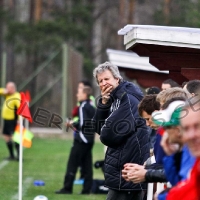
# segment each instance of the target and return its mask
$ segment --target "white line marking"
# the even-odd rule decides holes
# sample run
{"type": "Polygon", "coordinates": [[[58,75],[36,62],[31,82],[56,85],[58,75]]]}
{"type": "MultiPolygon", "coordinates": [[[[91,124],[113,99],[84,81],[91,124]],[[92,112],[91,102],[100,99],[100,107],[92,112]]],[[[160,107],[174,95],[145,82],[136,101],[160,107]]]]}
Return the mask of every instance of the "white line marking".
{"type": "MultiPolygon", "coordinates": [[[[24,180],[23,184],[23,188],[22,195],[23,197],[26,193],[28,189],[32,183],[33,182],[33,178],[32,177],[28,177],[24,180]]],[[[18,196],[19,198],[18,193],[18,192],[14,195],[13,195],[11,199],[14,200],[18,200],[18,196]]]]}
{"type": "Polygon", "coordinates": [[[3,160],[0,164],[0,170],[10,162],[6,160],[4,162],[3,160]]]}

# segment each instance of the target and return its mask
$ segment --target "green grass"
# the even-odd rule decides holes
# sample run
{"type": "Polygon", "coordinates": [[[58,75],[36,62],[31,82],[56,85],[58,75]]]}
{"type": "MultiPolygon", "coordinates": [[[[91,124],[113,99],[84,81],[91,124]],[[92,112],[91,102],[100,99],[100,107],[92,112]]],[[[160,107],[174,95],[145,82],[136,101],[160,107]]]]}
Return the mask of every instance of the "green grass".
{"type": "MultiPolygon", "coordinates": [[[[40,195],[44,195],[48,197],[48,200],[62,200],[66,199],[73,200],[104,200],[106,195],[78,195],[82,188],[82,185],[74,185],[73,194],[71,195],[58,195],[53,192],[58,189],[62,188],[63,180],[66,168],[66,164],[68,159],[70,149],[72,144],[72,140],[67,140],[56,138],[33,138],[33,146],[29,149],[24,149],[23,154],[23,200],[33,200],[35,196],[40,195]],[[35,180],[42,180],[45,182],[45,186],[34,186],[33,181],[35,180]]],[[[10,161],[7,165],[0,169],[0,200],[12,200],[14,195],[18,194],[18,179],[19,163],[16,161],[10,161]]],[[[104,157],[103,145],[99,142],[96,142],[93,149],[93,162],[103,159],[104,157]]],[[[8,155],[7,150],[5,143],[1,137],[0,139],[0,165],[3,161],[3,158],[8,155]]],[[[103,174],[101,170],[94,168],[94,179],[103,179],[103,174]]]]}

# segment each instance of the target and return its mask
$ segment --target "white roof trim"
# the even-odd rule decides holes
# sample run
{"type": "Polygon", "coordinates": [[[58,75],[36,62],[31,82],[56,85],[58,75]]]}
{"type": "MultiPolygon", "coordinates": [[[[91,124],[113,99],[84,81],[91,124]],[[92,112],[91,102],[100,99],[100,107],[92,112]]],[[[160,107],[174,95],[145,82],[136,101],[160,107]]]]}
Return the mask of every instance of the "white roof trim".
{"type": "Polygon", "coordinates": [[[154,66],[149,63],[149,57],[141,57],[137,55],[137,54],[133,52],[119,51],[120,50],[107,49],[106,52],[108,56],[109,61],[113,64],[119,66],[117,67],[128,68],[138,70],[148,71],[152,72],[163,73],[169,73],[169,71],[161,71],[159,70],[154,66]]]}
{"type": "Polygon", "coordinates": [[[198,28],[173,27],[166,26],[162,26],[140,25],[130,25],[130,24],[118,31],[119,36],[120,35],[124,35],[124,44],[126,45],[126,49],[127,49],[132,46],[136,43],[157,44],[158,45],[171,46],[182,47],[195,48],[200,49],[200,29],[198,28]]]}

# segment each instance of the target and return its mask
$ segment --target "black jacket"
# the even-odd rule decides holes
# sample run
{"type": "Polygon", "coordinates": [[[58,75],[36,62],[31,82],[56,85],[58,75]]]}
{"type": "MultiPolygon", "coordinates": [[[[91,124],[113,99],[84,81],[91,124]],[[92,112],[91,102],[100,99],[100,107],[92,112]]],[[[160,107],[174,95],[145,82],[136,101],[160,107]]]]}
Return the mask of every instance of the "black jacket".
{"type": "Polygon", "coordinates": [[[93,127],[92,126],[92,119],[95,113],[95,109],[94,106],[91,105],[90,100],[85,100],[87,101],[80,102],[80,104],[78,114],[79,119],[78,122],[73,124],[76,129],[75,136],[75,140],[76,140],[83,143],[93,143],[94,141],[94,135],[95,131],[93,127]]]}
{"type": "Polygon", "coordinates": [[[148,169],[145,175],[145,181],[149,183],[156,182],[168,182],[166,178],[165,171],[164,169],[148,169]]]}
{"type": "Polygon", "coordinates": [[[149,140],[148,131],[144,119],[140,118],[138,113],[138,109],[137,107],[139,102],[143,97],[142,93],[139,88],[135,85],[129,82],[124,81],[116,88],[111,92],[111,97],[109,102],[105,105],[101,104],[101,99],[99,100],[96,112],[94,118],[94,123],[97,133],[100,134],[100,140],[108,147],[105,158],[105,163],[104,167],[105,173],[105,186],[111,189],[118,190],[124,190],[128,191],[133,190],[141,190],[146,188],[146,184],[134,184],[134,183],[125,181],[122,177],[121,171],[125,163],[136,163],[142,165],[146,161],[149,156],[150,149],[149,144],[149,140]]]}
{"type": "Polygon", "coordinates": [[[147,171],[145,175],[145,180],[147,183],[158,182],[168,182],[168,179],[167,181],[165,171],[162,164],[159,164],[155,163],[150,165],[145,166],[145,169],[147,169],[147,171]]]}

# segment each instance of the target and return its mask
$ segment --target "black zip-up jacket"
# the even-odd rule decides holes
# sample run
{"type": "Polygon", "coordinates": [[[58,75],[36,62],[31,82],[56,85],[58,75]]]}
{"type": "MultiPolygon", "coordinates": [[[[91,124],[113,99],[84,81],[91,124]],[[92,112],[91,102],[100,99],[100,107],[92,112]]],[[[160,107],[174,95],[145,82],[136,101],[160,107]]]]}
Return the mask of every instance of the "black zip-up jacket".
{"type": "Polygon", "coordinates": [[[79,118],[78,122],[77,122],[73,124],[77,131],[76,130],[75,136],[75,140],[76,140],[83,143],[93,143],[94,141],[94,137],[95,131],[93,127],[92,126],[92,119],[95,113],[95,109],[94,106],[92,106],[89,99],[81,102],[80,103],[79,110],[78,112],[79,118]]]}
{"type": "Polygon", "coordinates": [[[147,169],[147,171],[145,175],[145,182],[149,183],[162,182],[168,182],[168,179],[167,181],[165,171],[162,164],[159,164],[155,163],[150,165],[145,166],[145,169],[147,169]]]}
{"type": "Polygon", "coordinates": [[[145,180],[147,183],[160,182],[168,182],[166,178],[165,171],[164,169],[148,169],[145,175],[145,180]]]}
{"type": "Polygon", "coordinates": [[[118,190],[128,191],[135,190],[139,190],[146,189],[146,184],[134,184],[133,182],[129,182],[125,181],[122,177],[121,171],[125,163],[136,163],[142,166],[149,156],[150,149],[149,142],[149,136],[145,121],[145,120],[139,117],[138,110],[138,102],[142,99],[143,95],[139,88],[135,85],[129,82],[123,81],[125,82],[120,83],[119,86],[112,91],[110,101],[105,105],[101,103],[101,99],[99,100],[96,112],[94,118],[93,118],[96,131],[100,136],[100,141],[108,147],[105,158],[104,170],[105,180],[105,186],[111,189],[118,190]]]}

